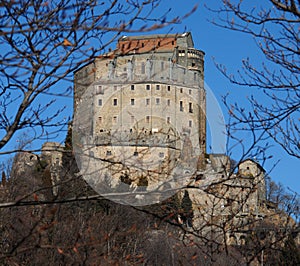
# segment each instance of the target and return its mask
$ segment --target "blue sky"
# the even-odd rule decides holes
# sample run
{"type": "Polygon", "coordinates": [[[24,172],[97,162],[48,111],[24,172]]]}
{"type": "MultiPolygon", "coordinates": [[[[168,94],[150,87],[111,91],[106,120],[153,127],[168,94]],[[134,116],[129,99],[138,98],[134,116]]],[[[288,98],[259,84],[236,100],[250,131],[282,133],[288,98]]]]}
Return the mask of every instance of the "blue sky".
{"type": "MultiPolygon", "coordinates": [[[[193,0],[185,1],[176,0],[174,1],[163,0],[160,9],[156,11],[158,15],[161,10],[165,10],[172,6],[171,16],[183,15],[191,10],[194,5],[198,4],[198,8],[195,13],[186,19],[179,25],[174,25],[170,28],[160,30],[158,33],[166,33],[169,29],[171,33],[179,33],[187,31],[192,32],[195,48],[205,51],[205,82],[215,98],[225,118],[228,118],[227,112],[222,103],[222,96],[230,92],[229,99],[233,102],[238,100],[242,105],[247,105],[247,97],[254,93],[257,97],[261,97],[258,92],[246,87],[238,87],[231,84],[216,68],[213,61],[226,65],[227,69],[233,72],[241,66],[241,61],[248,57],[254,62],[259,63],[263,58],[258,49],[254,41],[251,37],[215,26],[208,21],[215,17],[211,12],[204,8],[204,1],[193,0]]],[[[296,192],[300,193],[300,183],[298,180],[297,167],[300,161],[289,156],[281,149],[277,147],[272,147],[268,153],[274,157],[267,161],[264,166],[267,172],[271,170],[274,164],[279,160],[281,160],[270,174],[273,180],[282,183],[296,192]]],[[[64,115],[67,117],[72,115],[72,99],[58,99],[59,105],[66,104],[68,108],[64,115]]],[[[212,105],[210,100],[207,107],[211,121],[216,113],[216,101],[212,105]]],[[[206,1],[210,7],[215,8],[222,4],[222,0],[212,1],[206,1]]],[[[207,152],[221,152],[224,147],[218,147],[218,143],[215,143],[213,149],[208,148],[207,152]]],[[[239,160],[240,149],[236,148],[233,152],[233,159],[239,160]]],[[[18,141],[18,136],[16,136],[8,147],[8,149],[15,145],[18,141]]],[[[59,137],[59,141],[63,141],[65,136],[65,132],[59,137]]],[[[261,1],[255,0],[250,4],[261,3],[261,1]]],[[[247,136],[244,137],[246,142],[247,136]]],[[[114,49],[115,43],[112,45],[114,49]]]]}

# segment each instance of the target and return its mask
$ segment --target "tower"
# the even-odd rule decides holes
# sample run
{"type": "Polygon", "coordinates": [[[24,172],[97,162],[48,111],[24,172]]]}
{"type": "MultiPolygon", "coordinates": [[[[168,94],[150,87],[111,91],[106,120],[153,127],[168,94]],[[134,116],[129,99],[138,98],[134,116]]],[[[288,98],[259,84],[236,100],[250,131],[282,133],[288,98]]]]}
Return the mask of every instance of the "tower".
{"type": "Polygon", "coordinates": [[[173,176],[188,175],[196,175],[199,159],[206,151],[206,100],[204,86],[204,52],[194,48],[192,37],[190,33],[182,34],[153,35],[121,37],[118,41],[116,49],[102,56],[75,72],[74,107],[77,117],[80,122],[77,139],[85,139],[92,148],[88,151],[89,155],[110,163],[106,165],[113,177],[108,181],[110,187],[116,187],[120,180],[127,182],[130,186],[136,187],[145,184],[148,188],[152,186],[156,187],[173,171],[173,176]]]}

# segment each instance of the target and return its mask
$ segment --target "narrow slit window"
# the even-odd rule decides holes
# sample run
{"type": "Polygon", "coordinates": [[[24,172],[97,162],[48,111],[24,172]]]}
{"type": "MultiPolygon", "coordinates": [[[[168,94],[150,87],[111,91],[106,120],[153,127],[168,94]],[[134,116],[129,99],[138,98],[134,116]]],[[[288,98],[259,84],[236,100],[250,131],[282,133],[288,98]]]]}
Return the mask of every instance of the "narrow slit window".
{"type": "Polygon", "coordinates": [[[189,113],[193,113],[193,109],[192,102],[189,102],[189,113]]]}

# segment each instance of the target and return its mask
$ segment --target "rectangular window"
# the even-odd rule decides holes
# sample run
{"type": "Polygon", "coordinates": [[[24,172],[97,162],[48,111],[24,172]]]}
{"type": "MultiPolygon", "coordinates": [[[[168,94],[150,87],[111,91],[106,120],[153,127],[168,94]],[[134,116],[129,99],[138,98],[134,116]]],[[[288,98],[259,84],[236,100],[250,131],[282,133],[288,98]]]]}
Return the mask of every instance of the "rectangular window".
{"type": "Polygon", "coordinates": [[[192,103],[190,101],[189,103],[189,112],[192,113],[193,113],[192,103]]]}
{"type": "Polygon", "coordinates": [[[160,90],[160,85],[156,85],[156,90],[160,90]]]}
{"type": "Polygon", "coordinates": [[[118,100],[117,99],[113,99],[113,105],[116,106],[117,106],[118,102],[118,100]]]}
{"type": "Polygon", "coordinates": [[[113,124],[116,124],[117,122],[117,116],[114,116],[112,119],[113,124]]]}
{"type": "Polygon", "coordinates": [[[167,117],[166,120],[167,123],[169,124],[171,122],[170,117],[167,117]]]}
{"type": "Polygon", "coordinates": [[[99,119],[98,120],[98,121],[100,125],[103,121],[103,118],[101,116],[97,118],[99,119]]]}
{"type": "Polygon", "coordinates": [[[180,101],[180,111],[183,111],[183,101],[180,101]]]}
{"type": "Polygon", "coordinates": [[[150,99],[148,97],[146,100],[146,105],[150,105],[150,99]]]}
{"type": "Polygon", "coordinates": [[[192,127],[192,120],[189,120],[189,127],[192,127]]]}
{"type": "Polygon", "coordinates": [[[104,94],[104,88],[100,85],[96,85],[96,92],[97,96],[99,94],[104,94]]]}
{"type": "Polygon", "coordinates": [[[134,90],[135,88],[135,86],[133,85],[131,85],[131,90],[134,90]]]}
{"type": "Polygon", "coordinates": [[[167,106],[170,106],[170,99],[167,99],[167,106]]]}
{"type": "Polygon", "coordinates": [[[118,88],[115,84],[114,89],[114,91],[117,91],[117,87],[118,88]]]}
{"type": "Polygon", "coordinates": [[[148,83],[146,86],[146,90],[150,90],[150,85],[148,83]]]}
{"type": "Polygon", "coordinates": [[[190,88],[189,93],[190,96],[192,94],[192,90],[190,88]]]}
{"type": "Polygon", "coordinates": [[[170,92],[171,86],[168,85],[167,88],[168,92],[169,90],[170,92]]]}
{"type": "Polygon", "coordinates": [[[98,106],[102,106],[102,99],[98,99],[98,106]]]}
{"type": "Polygon", "coordinates": [[[146,123],[150,123],[150,116],[146,116],[146,123]]]}
{"type": "Polygon", "coordinates": [[[180,93],[183,93],[183,88],[180,88],[180,93]]]}
{"type": "Polygon", "coordinates": [[[164,62],[162,60],[161,65],[161,70],[164,70],[164,62]]]}
{"type": "Polygon", "coordinates": [[[135,105],[135,99],[131,99],[131,105],[135,105]]]}
{"type": "Polygon", "coordinates": [[[160,103],[160,98],[156,98],[156,104],[159,105],[160,103]]]}
{"type": "Polygon", "coordinates": [[[194,73],[194,81],[198,80],[197,79],[197,73],[194,73]]]}

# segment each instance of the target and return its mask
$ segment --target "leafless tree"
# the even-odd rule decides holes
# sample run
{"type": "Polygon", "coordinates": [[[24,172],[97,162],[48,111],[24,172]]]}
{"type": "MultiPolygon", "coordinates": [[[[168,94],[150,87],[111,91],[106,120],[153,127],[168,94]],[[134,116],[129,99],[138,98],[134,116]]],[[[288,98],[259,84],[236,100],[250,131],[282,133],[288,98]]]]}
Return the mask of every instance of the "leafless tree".
{"type": "MultiPolygon", "coordinates": [[[[51,264],[70,263],[92,264],[99,262],[109,265],[126,261],[130,264],[165,264],[176,265],[180,263],[191,265],[243,265],[272,257],[274,264],[279,263],[276,259],[289,249],[281,244],[286,242],[288,235],[297,234],[297,224],[291,219],[298,212],[294,209],[288,209],[289,204],[296,207],[294,197],[272,183],[268,189],[269,199],[273,201],[273,205],[269,202],[260,202],[261,206],[249,205],[249,200],[258,188],[251,175],[237,176],[213,182],[204,188],[191,184],[188,189],[159,204],[141,207],[133,207],[116,204],[103,198],[90,189],[83,179],[76,177],[77,167],[71,153],[66,152],[63,159],[64,165],[60,173],[61,179],[57,196],[53,194],[49,164],[41,167],[37,160],[22,166],[16,163],[24,164],[26,153],[21,153],[16,160],[10,179],[6,185],[1,187],[0,224],[1,243],[0,262],[6,266],[23,262],[26,266],[31,263],[42,264],[49,260],[51,264]],[[190,199],[197,194],[201,195],[197,201],[190,199]]],[[[293,235],[287,243],[297,249],[293,235]]]]}
{"type": "Polygon", "coordinates": [[[224,101],[230,112],[232,118],[229,126],[232,133],[235,130],[247,130],[253,132],[255,141],[264,140],[268,137],[272,139],[284,149],[290,155],[300,159],[299,140],[300,131],[299,128],[299,91],[300,87],[299,72],[299,30],[300,2],[296,0],[287,1],[275,0],[266,0],[261,2],[261,6],[254,6],[243,1],[239,1],[223,0],[223,6],[218,10],[213,10],[218,17],[213,23],[224,28],[246,34],[254,38],[259,49],[265,57],[265,61],[259,66],[255,65],[254,59],[248,58],[242,61],[242,68],[235,75],[230,73],[224,65],[216,64],[222,73],[233,83],[242,86],[257,88],[260,92],[259,97],[252,96],[249,99],[251,110],[237,104],[230,104],[226,96],[224,101]]]}
{"type": "Polygon", "coordinates": [[[18,132],[29,129],[32,140],[55,138],[70,120],[66,111],[65,99],[72,97],[71,83],[73,71],[82,65],[90,62],[96,57],[107,50],[109,45],[117,39],[122,33],[145,32],[161,28],[171,24],[179,23],[183,17],[168,18],[168,10],[159,10],[159,16],[155,12],[160,6],[160,0],[140,1],[136,0],[124,1],[97,1],[93,0],[83,1],[62,0],[48,1],[44,0],[34,1],[3,1],[0,5],[0,44],[1,48],[0,59],[0,147],[3,153],[8,151],[3,149],[18,132]]]}

